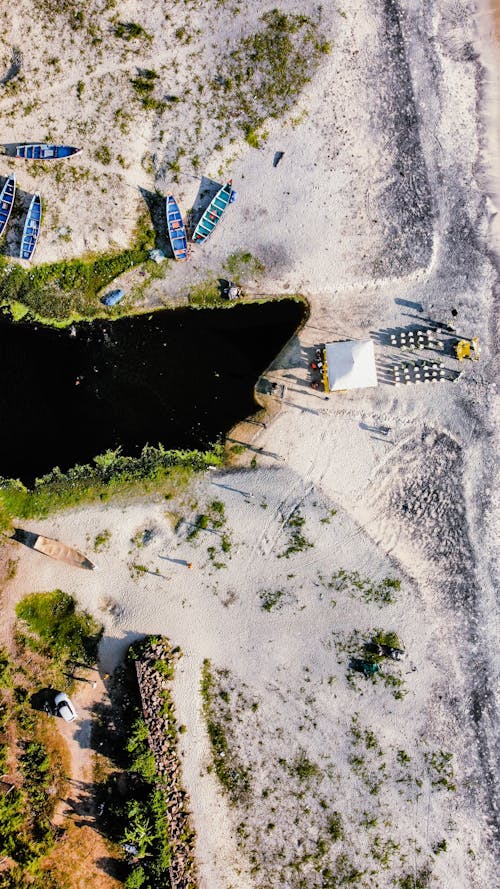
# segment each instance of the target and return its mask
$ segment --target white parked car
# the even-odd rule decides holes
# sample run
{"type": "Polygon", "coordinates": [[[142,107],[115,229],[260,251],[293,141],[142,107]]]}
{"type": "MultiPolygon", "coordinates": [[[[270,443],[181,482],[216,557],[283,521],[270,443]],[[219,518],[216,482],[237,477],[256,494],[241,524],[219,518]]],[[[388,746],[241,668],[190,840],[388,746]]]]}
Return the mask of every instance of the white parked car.
{"type": "Polygon", "coordinates": [[[65,693],[62,692],[57,694],[54,700],[54,706],[53,715],[62,717],[65,721],[69,722],[74,721],[77,717],[77,713],[69,698],[65,693]]]}

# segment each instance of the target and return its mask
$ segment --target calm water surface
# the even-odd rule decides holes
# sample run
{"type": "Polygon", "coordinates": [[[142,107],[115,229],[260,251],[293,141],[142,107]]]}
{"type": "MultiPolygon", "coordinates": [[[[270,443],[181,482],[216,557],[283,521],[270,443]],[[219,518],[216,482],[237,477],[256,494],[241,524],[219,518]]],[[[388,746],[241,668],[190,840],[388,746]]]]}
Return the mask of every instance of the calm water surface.
{"type": "Polygon", "coordinates": [[[78,324],[67,330],[54,330],[40,326],[0,321],[0,418],[0,476],[19,478],[28,483],[58,465],[63,471],[77,463],[85,463],[109,448],[121,447],[124,454],[137,455],[146,443],[173,448],[203,448],[214,442],[237,421],[255,410],[252,387],[293,333],[304,315],[304,305],[290,300],[257,305],[241,305],[228,310],[192,310],[168,311],[115,321],[78,324]]]}

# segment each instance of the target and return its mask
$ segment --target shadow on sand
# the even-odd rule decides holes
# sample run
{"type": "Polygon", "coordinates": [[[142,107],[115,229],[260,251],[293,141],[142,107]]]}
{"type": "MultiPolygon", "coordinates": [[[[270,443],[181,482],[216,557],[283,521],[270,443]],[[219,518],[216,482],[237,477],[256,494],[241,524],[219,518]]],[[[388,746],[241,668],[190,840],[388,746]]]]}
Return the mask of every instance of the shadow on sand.
{"type": "Polygon", "coordinates": [[[143,188],[139,187],[140,193],[145,202],[150,216],[151,222],[155,235],[155,248],[161,250],[169,260],[174,258],[167,230],[166,217],[166,201],[165,197],[161,195],[143,188]]]}
{"type": "Polygon", "coordinates": [[[193,207],[191,212],[190,227],[191,231],[193,231],[204,212],[221,187],[221,183],[218,183],[213,180],[206,177],[202,177],[197,195],[193,203],[193,207]]]}

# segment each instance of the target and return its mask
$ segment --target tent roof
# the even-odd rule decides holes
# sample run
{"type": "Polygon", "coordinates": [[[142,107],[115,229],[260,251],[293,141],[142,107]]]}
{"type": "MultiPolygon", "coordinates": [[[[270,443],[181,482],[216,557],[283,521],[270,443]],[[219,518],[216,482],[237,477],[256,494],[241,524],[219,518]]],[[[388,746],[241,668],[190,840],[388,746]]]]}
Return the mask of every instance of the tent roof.
{"type": "Polygon", "coordinates": [[[374,345],[371,339],[367,340],[338,342],[326,344],[325,348],[329,388],[333,391],[372,387],[377,386],[377,378],[375,362],[374,345]]]}

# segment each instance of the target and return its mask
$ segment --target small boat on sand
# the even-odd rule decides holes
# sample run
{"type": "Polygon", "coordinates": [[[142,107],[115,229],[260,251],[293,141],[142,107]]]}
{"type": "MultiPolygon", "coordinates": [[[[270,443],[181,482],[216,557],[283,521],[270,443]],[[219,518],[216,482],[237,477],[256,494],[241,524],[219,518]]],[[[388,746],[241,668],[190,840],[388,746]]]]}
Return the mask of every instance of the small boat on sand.
{"type": "Polygon", "coordinates": [[[10,217],[14,201],[16,186],[15,174],[11,174],[7,179],[0,194],[0,236],[3,234],[10,217]]]}
{"type": "Polygon", "coordinates": [[[46,160],[56,160],[65,158],[79,153],[82,149],[70,146],[63,146],[44,144],[32,144],[18,145],[16,148],[16,157],[19,158],[45,161],[46,160]]]}
{"type": "Polygon", "coordinates": [[[102,297],[101,302],[105,305],[110,307],[113,306],[123,299],[125,295],[125,291],[121,289],[116,289],[109,292],[109,293],[102,297]]]}
{"type": "Polygon", "coordinates": [[[34,549],[52,558],[65,562],[70,565],[90,570],[95,569],[95,564],[86,556],[75,548],[66,545],[55,539],[47,538],[41,535],[38,535],[33,545],[34,549]]]}
{"type": "Polygon", "coordinates": [[[232,180],[230,180],[222,187],[221,187],[204,212],[195,229],[192,236],[193,243],[203,243],[210,235],[220,220],[226,208],[230,202],[233,191],[232,186],[232,180]]]}
{"type": "Polygon", "coordinates": [[[26,260],[30,260],[34,252],[38,238],[40,229],[42,212],[41,198],[39,193],[35,193],[31,201],[24,226],[21,242],[20,257],[26,260]]]}
{"type": "Polygon", "coordinates": [[[172,194],[168,194],[166,198],[166,216],[168,233],[175,259],[179,261],[186,261],[188,258],[188,253],[187,240],[185,228],[178,205],[172,194]]]}

